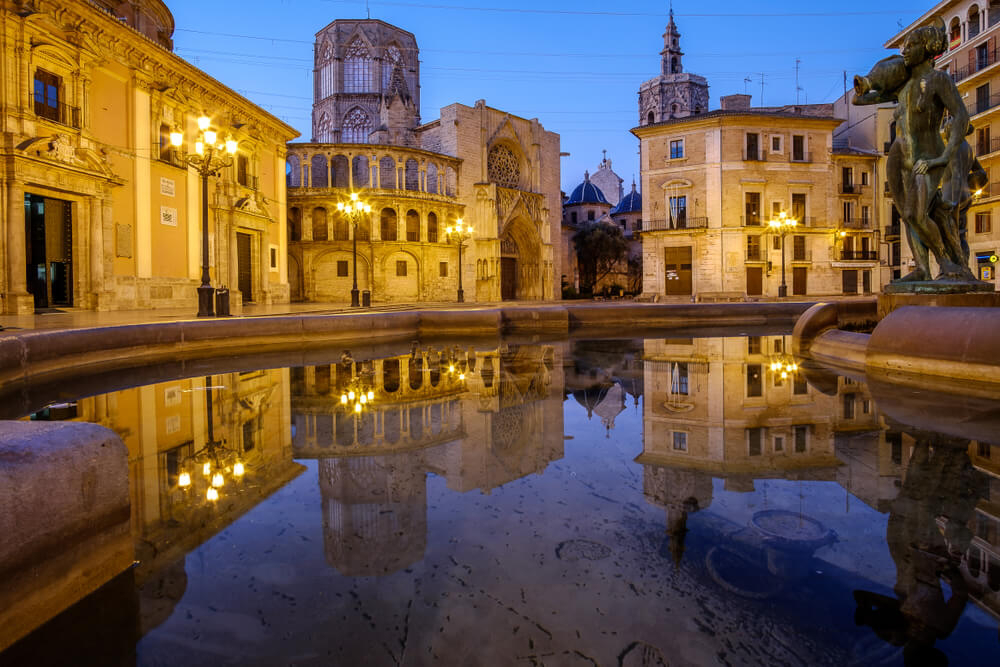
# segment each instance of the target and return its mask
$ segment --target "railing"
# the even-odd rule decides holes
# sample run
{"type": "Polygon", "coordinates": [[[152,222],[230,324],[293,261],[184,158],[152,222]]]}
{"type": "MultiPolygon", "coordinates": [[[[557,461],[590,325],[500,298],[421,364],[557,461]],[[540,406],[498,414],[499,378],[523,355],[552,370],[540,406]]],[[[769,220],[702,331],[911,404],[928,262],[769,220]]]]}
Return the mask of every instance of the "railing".
{"type": "Polygon", "coordinates": [[[684,216],[671,219],[661,219],[647,220],[642,222],[641,232],[654,231],[681,231],[691,229],[699,229],[708,227],[708,217],[696,217],[684,216]]]}
{"type": "Polygon", "coordinates": [[[793,151],[790,156],[790,162],[807,163],[813,163],[813,156],[812,152],[796,153],[793,151]]]}
{"type": "Polygon", "coordinates": [[[977,100],[971,104],[967,105],[967,109],[970,116],[974,116],[985,112],[1000,105],[1000,93],[994,93],[985,99],[977,100]]]}
{"type": "Polygon", "coordinates": [[[766,153],[761,149],[759,148],[755,151],[750,151],[744,148],[743,155],[743,161],[766,161],[766,153]]]}
{"type": "Polygon", "coordinates": [[[850,229],[871,229],[871,218],[846,218],[841,221],[842,227],[850,229]]]}
{"type": "Polygon", "coordinates": [[[854,261],[878,261],[878,251],[874,250],[842,250],[840,254],[841,260],[854,261]]]}
{"type": "Polygon", "coordinates": [[[61,103],[54,107],[44,103],[36,99],[34,105],[34,111],[36,116],[78,129],[81,129],[80,116],[80,108],[61,103]]]}
{"type": "Polygon", "coordinates": [[[991,50],[987,49],[985,53],[981,55],[977,51],[974,61],[968,66],[962,68],[958,68],[951,76],[956,83],[996,63],[1000,54],[1000,50],[996,48],[991,50]]]}
{"type": "Polygon", "coordinates": [[[759,216],[753,216],[749,218],[749,220],[747,216],[741,216],[740,221],[741,226],[745,227],[749,226],[758,227],[762,225],[762,218],[759,216]]]}
{"type": "Polygon", "coordinates": [[[853,195],[861,195],[866,187],[868,186],[856,183],[841,183],[839,190],[840,194],[853,195]]]}
{"type": "Polygon", "coordinates": [[[993,137],[988,141],[976,141],[976,157],[988,154],[993,152],[1000,151],[1000,137],[993,137]]]}
{"type": "Polygon", "coordinates": [[[759,262],[764,261],[763,254],[762,250],[758,247],[750,248],[748,246],[746,256],[746,261],[755,262],[759,262]]]}
{"type": "Polygon", "coordinates": [[[894,238],[895,237],[899,237],[901,232],[901,228],[899,223],[896,223],[885,226],[885,235],[886,239],[894,238]]]}
{"type": "Polygon", "coordinates": [[[793,249],[791,260],[793,262],[812,262],[812,252],[807,250],[797,251],[793,249]]]}

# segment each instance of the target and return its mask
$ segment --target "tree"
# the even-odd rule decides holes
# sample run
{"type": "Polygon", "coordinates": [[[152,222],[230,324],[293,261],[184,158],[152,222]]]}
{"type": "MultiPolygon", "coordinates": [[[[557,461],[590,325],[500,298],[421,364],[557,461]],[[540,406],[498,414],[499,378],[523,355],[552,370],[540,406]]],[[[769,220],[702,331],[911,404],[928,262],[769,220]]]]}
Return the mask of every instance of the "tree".
{"type": "Polygon", "coordinates": [[[593,291],[601,279],[619,268],[620,263],[626,258],[627,244],[622,231],[617,225],[599,221],[587,224],[577,231],[572,238],[577,255],[580,277],[581,291],[593,291]]]}

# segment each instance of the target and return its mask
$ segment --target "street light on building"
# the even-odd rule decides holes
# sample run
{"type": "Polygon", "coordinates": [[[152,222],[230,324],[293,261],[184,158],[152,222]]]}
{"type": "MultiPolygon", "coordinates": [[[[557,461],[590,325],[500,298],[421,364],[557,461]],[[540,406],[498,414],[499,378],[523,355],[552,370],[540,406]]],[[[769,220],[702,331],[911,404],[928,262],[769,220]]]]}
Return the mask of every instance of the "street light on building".
{"type": "Polygon", "coordinates": [[[789,218],[785,212],[781,212],[778,217],[769,221],[769,226],[773,232],[779,234],[781,240],[780,247],[782,264],[781,283],[778,293],[779,298],[787,296],[787,291],[785,265],[785,249],[784,239],[786,234],[798,225],[798,221],[792,218],[789,218]]]}
{"type": "Polygon", "coordinates": [[[352,224],[353,282],[351,293],[351,307],[360,307],[359,291],[357,277],[357,235],[358,225],[362,216],[370,214],[372,207],[368,204],[360,201],[357,193],[351,193],[349,203],[338,202],[337,209],[342,213],[346,213],[350,218],[352,224]]]}
{"type": "Polygon", "coordinates": [[[451,243],[456,243],[458,247],[458,282],[457,301],[460,303],[464,302],[464,293],[462,285],[462,248],[464,244],[472,235],[472,225],[464,224],[462,218],[457,218],[455,225],[446,227],[446,234],[447,240],[451,243]]]}
{"type": "MultiPolygon", "coordinates": [[[[201,177],[202,205],[202,284],[197,288],[199,305],[198,317],[214,316],[214,290],[211,286],[209,268],[208,205],[208,177],[217,175],[220,170],[233,164],[233,155],[238,151],[238,142],[230,136],[221,141],[218,132],[211,127],[211,118],[203,115],[197,119],[199,135],[195,143],[195,152],[191,154],[184,151],[181,157],[187,164],[196,169],[201,177]]],[[[178,128],[170,133],[170,144],[179,149],[184,143],[184,133],[178,128]]]]}

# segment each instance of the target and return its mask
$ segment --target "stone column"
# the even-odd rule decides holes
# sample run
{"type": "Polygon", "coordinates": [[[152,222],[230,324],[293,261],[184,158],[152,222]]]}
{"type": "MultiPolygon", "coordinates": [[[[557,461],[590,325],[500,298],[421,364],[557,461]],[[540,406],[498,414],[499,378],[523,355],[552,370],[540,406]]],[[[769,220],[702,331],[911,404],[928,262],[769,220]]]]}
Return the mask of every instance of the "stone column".
{"type": "Polygon", "coordinates": [[[100,304],[100,295],[104,288],[104,245],[103,206],[101,200],[96,197],[91,197],[88,201],[90,212],[90,255],[89,259],[90,267],[90,289],[93,307],[97,309],[100,304]]]}
{"type": "Polygon", "coordinates": [[[8,208],[6,238],[7,270],[7,291],[5,309],[8,314],[31,314],[34,309],[33,297],[27,292],[26,269],[25,210],[23,185],[11,180],[7,187],[7,202],[8,208]]]}

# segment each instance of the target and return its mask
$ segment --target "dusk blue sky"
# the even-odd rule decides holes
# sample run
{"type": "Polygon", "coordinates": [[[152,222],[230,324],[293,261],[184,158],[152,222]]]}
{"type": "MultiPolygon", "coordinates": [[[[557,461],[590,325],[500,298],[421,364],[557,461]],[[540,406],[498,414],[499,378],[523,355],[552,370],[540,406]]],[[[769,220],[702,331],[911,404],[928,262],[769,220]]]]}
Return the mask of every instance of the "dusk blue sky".
{"type": "MultiPolygon", "coordinates": [[[[561,187],[568,192],[582,180],[584,169],[595,171],[605,148],[628,191],[633,175],[638,180],[637,139],[628,131],[638,123],[637,93],[640,83],[657,75],[669,4],[649,1],[612,4],[590,0],[567,3],[551,1],[452,0],[376,2],[369,2],[371,16],[414,33],[421,56],[421,121],[437,119],[441,107],[456,102],[471,105],[483,98],[488,105],[528,118],[538,118],[545,128],[561,135],[562,150],[571,154],[561,160],[561,187]]],[[[718,108],[720,95],[749,92],[755,106],[761,104],[761,72],[764,105],[796,103],[795,60],[800,60],[798,102],[807,103],[832,102],[844,92],[844,74],[866,73],[874,62],[888,54],[883,43],[931,7],[931,3],[848,1],[830,3],[718,1],[710,3],[676,0],[674,10],[682,41],[684,70],[708,78],[712,110],[718,108]]],[[[237,4],[186,0],[166,0],[176,19],[175,52],[298,129],[304,141],[310,140],[313,38],[316,32],[337,18],[365,18],[367,4],[362,0],[246,0],[237,4]]]]}

